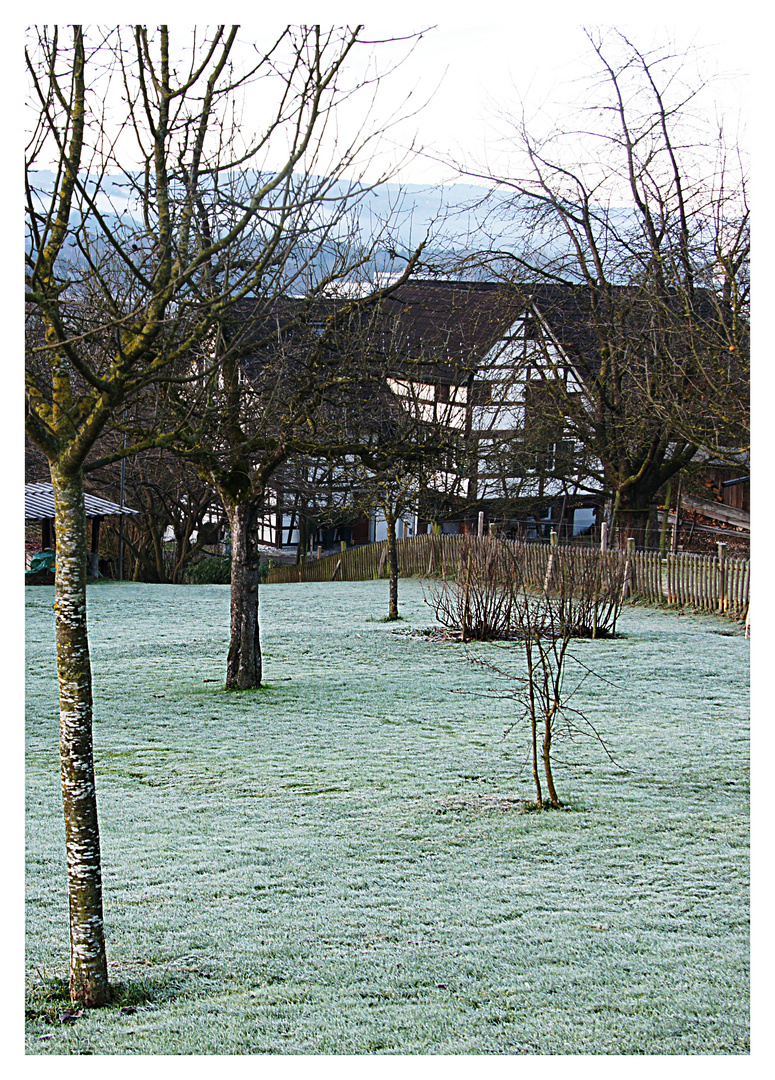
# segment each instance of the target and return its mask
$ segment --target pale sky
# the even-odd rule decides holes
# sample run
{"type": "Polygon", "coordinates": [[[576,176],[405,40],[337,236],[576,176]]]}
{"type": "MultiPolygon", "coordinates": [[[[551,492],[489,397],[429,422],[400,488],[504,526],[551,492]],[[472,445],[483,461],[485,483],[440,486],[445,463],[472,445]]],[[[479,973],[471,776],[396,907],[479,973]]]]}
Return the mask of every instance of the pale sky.
{"type": "MultiPolygon", "coordinates": [[[[242,40],[264,44],[286,23],[353,24],[364,21],[368,37],[376,39],[407,35],[428,29],[409,57],[384,83],[375,108],[374,118],[385,117],[393,110],[418,113],[392,131],[396,155],[415,138],[427,153],[408,162],[395,177],[405,182],[436,183],[456,179],[444,160],[475,166],[497,152],[494,113],[513,111],[522,100],[539,123],[564,114],[553,102],[582,100],[588,91],[580,80],[591,69],[591,51],[582,28],[613,27],[625,31],[642,51],[673,40],[678,51],[693,46],[702,51],[707,69],[726,74],[707,97],[707,105],[717,101],[726,113],[743,112],[757,46],[762,42],[764,23],[751,0],[731,5],[713,0],[700,4],[651,0],[636,7],[609,0],[541,3],[536,0],[496,3],[492,0],[462,3],[399,0],[367,5],[334,0],[268,5],[242,2],[217,8],[195,1],[166,10],[147,3],[131,4],[121,12],[124,23],[167,21],[183,35],[194,24],[212,23],[214,17],[240,22],[242,40]]],[[[105,4],[82,3],[69,12],[66,4],[35,4],[34,16],[36,23],[79,21],[106,24],[105,4]]],[[[408,51],[406,44],[375,46],[377,61],[383,66],[408,51]]],[[[341,110],[343,126],[356,129],[366,94],[357,94],[350,110],[341,110]]],[[[389,143],[384,144],[386,155],[379,163],[384,166],[389,157],[389,143]]],[[[357,83],[357,70],[349,77],[357,83]]]]}
{"type": "MultiPolygon", "coordinates": [[[[436,29],[428,31],[401,70],[392,75],[389,86],[412,88],[414,100],[431,97],[420,113],[405,126],[407,133],[415,124],[420,141],[432,152],[462,163],[480,161],[497,151],[498,130],[495,118],[498,111],[511,111],[522,100],[538,122],[562,115],[554,102],[575,100],[586,91],[582,80],[591,69],[590,49],[582,26],[617,26],[644,50],[672,39],[680,50],[693,45],[703,51],[707,67],[730,76],[716,83],[706,105],[714,98],[728,114],[742,111],[749,80],[743,76],[751,61],[750,37],[739,32],[731,34],[724,19],[710,17],[715,5],[707,5],[705,19],[686,19],[670,24],[615,19],[624,5],[589,4],[589,15],[584,14],[585,5],[546,5],[543,13],[497,18],[489,6],[468,5],[468,15],[479,12],[482,22],[442,16],[436,29]],[[558,17],[562,10],[576,12],[573,19],[558,17]]],[[[410,162],[400,175],[405,182],[449,181],[451,170],[427,157],[410,162]]],[[[399,28],[420,29],[423,20],[417,16],[375,26],[386,34],[399,28]]],[[[667,9],[676,5],[656,4],[649,7],[667,9]]],[[[516,11],[523,5],[513,4],[507,10],[516,11]]],[[[421,15],[425,4],[417,5],[421,15]]]]}
{"type": "MultiPolygon", "coordinates": [[[[380,108],[397,107],[407,98],[406,109],[423,108],[394,132],[400,146],[408,144],[414,134],[428,153],[407,163],[396,178],[409,183],[439,183],[455,179],[453,171],[436,158],[467,164],[481,162],[496,150],[494,114],[524,101],[538,122],[563,115],[559,107],[552,109],[552,101],[577,101],[587,92],[580,80],[591,70],[591,51],[582,28],[615,27],[627,33],[641,50],[673,40],[678,51],[693,46],[702,51],[707,70],[725,75],[706,97],[708,110],[716,103],[728,114],[745,113],[757,37],[750,19],[740,18],[731,25],[729,3],[682,4],[660,0],[645,5],[649,18],[625,16],[625,5],[602,0],[591,3],[492,3],[450,4],[400,1],[376,6],[373,23],[362,6],[330,1],[282,8],[282,18],[324,22],[365,21],[367,36],[378,39],[429,29],[407,60],[385,82],[380,108]]],[[[244,37],[261,36],[280,23],[254,25],[249,7],[242,25],[244,37]]],[[[380,46],[376,53],[382,60],[405,53],[407,45],[380,46]]],[[[747,0],[735,10],[744,14],[747,0]]]]}

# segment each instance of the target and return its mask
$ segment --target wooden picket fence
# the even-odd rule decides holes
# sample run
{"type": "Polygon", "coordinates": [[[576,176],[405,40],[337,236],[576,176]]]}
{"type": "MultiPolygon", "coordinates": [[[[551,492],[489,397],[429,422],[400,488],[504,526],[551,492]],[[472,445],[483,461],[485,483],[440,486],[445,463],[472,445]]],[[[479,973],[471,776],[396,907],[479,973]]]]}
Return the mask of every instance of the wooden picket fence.
{"type": "Polygon", "coordinates": [[[724,614],[740,620],[747,619],[750,591],[750,559],[720,557],[706,554],[678,553],[663,560],[658,552],[636,552],[633,558],[633,596],[647,601],[679,607],[689,607],[702,611],[724,614]]]}
{"type": "MultiPolygon", "coordinates": [[[[685,607],[729,616],[741,621],[747,618],[750,589],[750,561],[744,559],[685,553],[672,554],[663,559],[658,551],[610,551],[603,553],[587,547],[565,544],[552,549],[550,544],[503,541],[487,537],[480,539],[457,535],[422,535],[397,541],[400,577],[455,576],[460,566],[461,544],[467,541],[498,546],[503,552],[504,571],[517,558],[522,580],[527,588],[543,588],[553,550],[575,561],[606,560],[609,564],[624,560],[628,599],[668,606],[685,607]]],[[[266,579],[267,584],[339,580],[344,581],[374,580],[387,577],[387,544],[382,542],[355,547],[301,564],[272,568],[266,579]]]]}

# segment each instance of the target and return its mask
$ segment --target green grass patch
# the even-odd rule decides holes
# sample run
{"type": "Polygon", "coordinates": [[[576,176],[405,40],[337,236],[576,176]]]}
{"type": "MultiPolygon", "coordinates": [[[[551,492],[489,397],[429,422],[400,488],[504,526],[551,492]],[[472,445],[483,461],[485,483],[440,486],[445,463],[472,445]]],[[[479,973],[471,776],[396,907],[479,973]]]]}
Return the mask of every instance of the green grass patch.
{"type": "MultiPolygon", "coordinates": [[[[59,786],[52,588],[28,588],[27,782],[28,1053],[38,1054],[744,1054],[748,1048],[748,643],[722,620],[642,608],[625,609],[619,640],[574,642],[574,652],[607,681],[588,679],[577,702],[605,737],[617,765],[591,742],[559,746],[556,775],[563,812],[535,812],[525,733],[502,734],[512,720],[510,702],[485,695],[493,677],[467,661],[461,645],[378,622],[387,605],[387,582],[266,585],[261,592],[266,689],[251,694],[223,690],[229,621],[229,587],[98,584],[88,589],[96,708],[95,750],[102,835],[107,944],[114,1003],[108,1008],[67,1017],[67,904],[59,786]]],[[[403,626],[419,632],[432,621],[418,581],[401,581],[403,626]]],[[[519,667],[518,649],[510,645],[475,644],[470,653],[519,667]]]]}

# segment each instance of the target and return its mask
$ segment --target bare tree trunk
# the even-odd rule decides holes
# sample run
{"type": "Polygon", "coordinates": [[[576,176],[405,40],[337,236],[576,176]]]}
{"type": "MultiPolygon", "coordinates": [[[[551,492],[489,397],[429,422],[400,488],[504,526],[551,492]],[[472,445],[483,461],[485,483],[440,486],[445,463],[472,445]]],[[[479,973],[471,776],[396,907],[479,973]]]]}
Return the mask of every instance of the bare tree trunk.
{"type": "Polygon", "coordinates": [[[92,737],[93,702],[86,613],[87,536],[82,472],[69,474],[52,463],[51,476],[55,496],[56,546],[55,613],[60,714],[60,754],[68,879],[70,935],[70,1000],[89,1007],[105,1005],[110,999],[103,925],[101,862],[92,737]]]}
{"type": "Polygon", "coordinates": [[[309,537],[309,519],[307,515],[307,506],[302,506],[299,510],[298,526],[299,538],[297,545],[296,560],[297,565],[306,563],[307,552],[309,537]]]}
{"type": "Polygon", "coordinates": [[[559,799],[554,783],[551,759],[552,727],[552,722],[555,710],[554,706],[546,712],[544,724],[544,736],[542,748],[542,755],[550,803],[554,808],[558,808],[563,805],[559,799]]]}
{"type": "Polygon", "coordinates": [[[163,550],[162,539],[159,529],[155,522],[151,522],[150,530],[152,538],[152,548],[157,578],[158,583],[167,583],[167,576],[163,550]]]}
{"type": "Polygon", "coordinates": [[[230,505],[225,503],[231,531],[231,595],[230,646],[228,655],[226,686],[230,689],[252,689],[261,686],[262,664],[258,615],[259,607],[259,557],[257,539],[257,501],[251,500],[230,505]]]}
{"type": "Polygon", "coordinates": [[[537,707],[535,695],[532,642],[526,634],[524,643],[526,655],[528,675],[529,714],[531,733],[532,768],[537,798],[537,806],[540,810],[543,806],[543,799],[541,787],[538,763],[537,707]]]}
{"type": "Polygon", "coordinates": [[[468,639],[469,607],[471,558],[472,552],[469,545],[467,560],[462,618],[461,623],[461,642],[465,643],[468,639]]]}
{"type": "Polygon", "coordinates": [[[387,537],[386,545],[389,577],[389,606],[388,621],[398,620],[399,616],[398,609],[398,560],[396,534],[396,517],[392,511],[386,511],[387,537]]]}
{"type": "Polygon", "coordinates": [[[645,547],[649,520],[651,513],[651,506],[644,507],[642,503],[634,501],[629,504],[623,497],[618,507],[617,532],[617,547],[621,550],[626,550],[628,540],[634,537],[636,549],[641,549],[645,547]]]}

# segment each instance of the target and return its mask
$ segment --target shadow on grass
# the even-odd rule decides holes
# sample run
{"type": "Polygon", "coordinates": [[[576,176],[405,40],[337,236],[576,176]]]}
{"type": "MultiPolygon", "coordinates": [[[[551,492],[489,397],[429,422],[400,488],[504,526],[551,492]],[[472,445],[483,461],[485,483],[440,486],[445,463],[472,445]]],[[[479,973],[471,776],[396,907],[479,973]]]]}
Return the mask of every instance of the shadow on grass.
{"type": "MultiPolygon", "coordinates": [[[[142,977],[110,982],[111,1001],[100,1011],[133,1013],[142,1010],[150,1011],[174,1000],[186,993],[186,977],[171,974],[154,977],[142,977]]],[[[81,1006],[71,1003],[68,980],[60,977],[50,977],[28,986],[25,1005],[25,1015],[28,1022],[40,1022],[50,1025],[72,1023],[82,1015],[81,1006]]]]}

